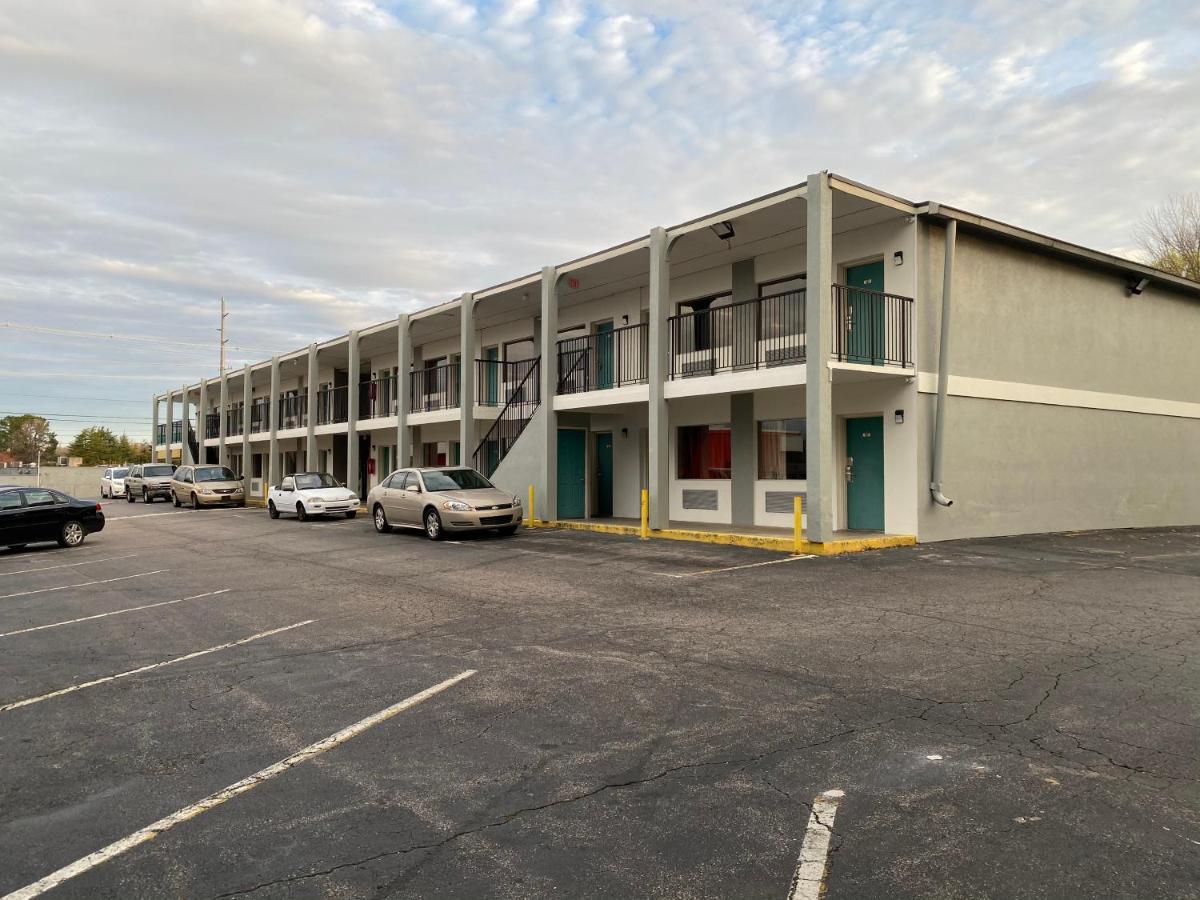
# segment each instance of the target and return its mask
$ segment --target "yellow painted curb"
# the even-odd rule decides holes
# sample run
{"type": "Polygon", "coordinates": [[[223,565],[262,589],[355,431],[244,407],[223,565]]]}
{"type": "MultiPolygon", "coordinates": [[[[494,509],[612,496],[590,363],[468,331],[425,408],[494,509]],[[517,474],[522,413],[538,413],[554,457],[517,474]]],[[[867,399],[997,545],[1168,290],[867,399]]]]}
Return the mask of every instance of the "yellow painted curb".
{"type": "MultiPolygon", "coordinates": [[[[688,529],[650,530],[649,536],[653,538],[746,547],[789,553],[794,551],[793,537],[717,532],[688,529]]],[[[916,538],[912,535],[888,535],[838,540],[824,543],[804,542],[800,552],[818,555],[838,555],[872,550],[916,545],[916,538]]],[[[577,520],[524,522],[526,527],[547,527],[606,534],[640,536],[640,526],[590,522],[577,520]]]]}

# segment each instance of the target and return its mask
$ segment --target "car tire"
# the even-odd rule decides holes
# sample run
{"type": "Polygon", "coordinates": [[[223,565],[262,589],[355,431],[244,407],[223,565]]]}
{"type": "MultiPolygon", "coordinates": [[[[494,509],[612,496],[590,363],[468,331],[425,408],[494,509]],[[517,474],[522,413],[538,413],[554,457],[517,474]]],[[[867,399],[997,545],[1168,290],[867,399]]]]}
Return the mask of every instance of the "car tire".
{"type": "Polygon", "coordinates": [[[443,537],[443,528],[440,516],[436,509],[430,508],[426,510],[423,518],[425,534],[431,541],[440,541],[443,537]]]}
{"type": "Polygon", "coordinates": [[[273,501],[268,501],[268,511],[270,519],[279,519],[279,513],[277,508],[273,501]]]}
{"type": "Polygon", "coordinates": [[[345,517],[348,519],[355,519],[357,515],[357,510],[349,510],[345,512],[345,517]]]}
{"type": "Polygon", "coordinates": [[[70,548],[76,547],[83,543],[86,533],[81,523],[77,520],[72,519],[63,523],[59,530],[58,542],[60,546],[70,548]]]}
{"type": "Polygon", "coordinates": [[[174,508],[181,508],[182,505],[178,498],[177,494],[172,489],[171,494],[171,498],[174,508]]]}
{"type": "Polygon", "coordinates": [[[131,491],[127,491],[125,496],[126,496],[127,503],[132,504],[135,502],[135,497],[131,491]]]}
{"type": "Polygon", "coordinates": [[[144,487],[142,493],[142,501],[144,504],[148,504],[152,502],[146,489],[144,487]]]}
{"type": "Polygon", "coordinates": [[[387,521],[385,512],[380,504],[376,504],[373,510],[373,520],[375,529],[377,533],[390,533],[393,527],[387,521]]]}
{"type": "Polygon", "coordinates": [[[105,492],[105,490],[102,485],[101,492],[101,499],[107,499],[107,495],[105,492]]]}
{"type": "Polygon", "coordinates": [[[308,515],[306,510],[302,502],[297,502],[296,509],[297,520],[301,522],[307,521],[308,515]]]}
{"type": "Polygon", "coordinates": [[[197,511],[201,508],[198,500],[198,496],[193,492],[190,496],[190,508],[195,511],[197,511]]]}

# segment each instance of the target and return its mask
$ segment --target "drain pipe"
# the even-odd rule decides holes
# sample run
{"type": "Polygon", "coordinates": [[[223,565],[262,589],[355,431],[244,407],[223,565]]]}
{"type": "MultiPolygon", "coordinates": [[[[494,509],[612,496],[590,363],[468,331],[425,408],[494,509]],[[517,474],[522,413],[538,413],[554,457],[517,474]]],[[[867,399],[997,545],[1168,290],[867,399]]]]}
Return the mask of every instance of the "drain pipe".
{"type": "Polygon", "coordinates": [[[949,369],[949,361],[952,283],[956,242],[957,222],[950,218],[946,227],[939,352],[938,388],[932,461],[931,481],[929,488],[932,500],[939,506],[950,507],[954,501],[942,494],[942,467],[949,369]]]}

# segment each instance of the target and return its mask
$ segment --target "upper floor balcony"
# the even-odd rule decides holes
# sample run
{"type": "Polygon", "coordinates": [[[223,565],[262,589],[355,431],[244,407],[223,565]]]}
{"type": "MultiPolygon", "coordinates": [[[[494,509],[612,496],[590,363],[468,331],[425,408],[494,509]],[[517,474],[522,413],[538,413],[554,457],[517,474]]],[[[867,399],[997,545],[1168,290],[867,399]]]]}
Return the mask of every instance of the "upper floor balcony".
{"type": "Polygon", "coordinates": [[[204,435],[205,439],[215,439],[219,437],[220,425],[220,413],[205,413],[204,428],[204,435]]]}
{"type": "Polygon", "coordinates": [[[679,314],[668,318],[670,355],[668,377],[672,379],[758,369],[802,363],[806,360],[805,290],[799,290],[679,314]]]}
{"type": "Polygon", "coordinates": [[[913,322],[913,300],[903,296],[843,285],[833,285],[833,358],[839,361],[871,366],[911,368],[913,364],[912,344],[913,322]]]}
{"type": "Polygon", "coordinates": [[[648,325],[636,324],[615,329],[607,328],[588,335],[560,340],[557,345],[558,394],[572,394],[646,383],[648,378],[648,325]]]}

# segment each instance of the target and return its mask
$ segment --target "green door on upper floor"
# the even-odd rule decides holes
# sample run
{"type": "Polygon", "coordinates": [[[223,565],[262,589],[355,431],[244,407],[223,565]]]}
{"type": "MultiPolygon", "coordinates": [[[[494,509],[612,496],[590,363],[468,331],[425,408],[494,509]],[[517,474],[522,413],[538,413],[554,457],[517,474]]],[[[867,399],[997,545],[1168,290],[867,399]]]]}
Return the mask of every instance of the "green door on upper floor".
{"type": "Polygon", "coordinates": [[[485,405],[494,407],[498,405],[499,387],[499,347],[489,347],[484,350],[485,370],[485,379],[484,396],[480,401],[485,405]]]}
{"type": "Polygon", "coordinates": [[[571,429],[564,428],[558,430],[557,448],[557,519],[584,518],[586,511],[586,431],[579,429],[571,429]]]}
{"type": "Polygon", "coordinates": [[[596,346],[597,350],[596,365],[596,389],[608,389],[614,386],[614,355],[613,350],[614,338],[612,320],[596,324],[596,346]]]}
{"type": "Polygon", "coordinates": [[[847,528],[851,530],[884,531],[884,462],[883,417],[876,416],[846,419],[847,528]]]}
{"type": "Polygon", "coordinates": [[[868,364],[880,364],[885,356],[885,306],[882,294],[884,290],[884,261],[879,261],[846,268],[847,295],[846,302],[845,342],[847,361],[868,364]]]}

